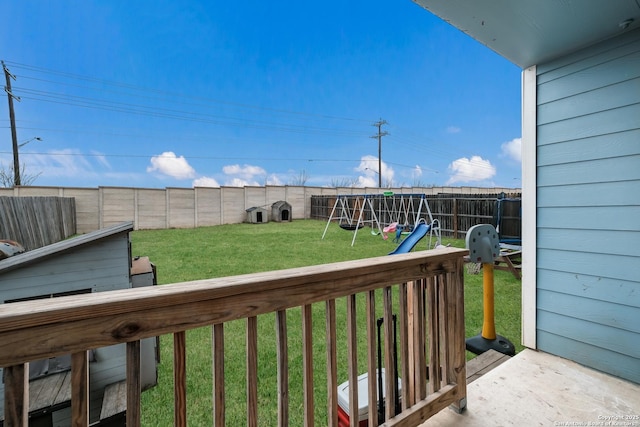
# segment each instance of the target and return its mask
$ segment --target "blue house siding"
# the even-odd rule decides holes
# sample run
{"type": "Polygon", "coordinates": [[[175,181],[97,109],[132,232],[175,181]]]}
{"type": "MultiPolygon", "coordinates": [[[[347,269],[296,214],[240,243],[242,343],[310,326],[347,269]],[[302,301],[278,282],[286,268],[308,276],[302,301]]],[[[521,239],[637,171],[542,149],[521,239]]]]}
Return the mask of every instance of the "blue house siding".
{"type": "Polygon", "coordinates": [[[536,322],[537,348],[564,357],[640,384],[640,241],[640,31],[635,31],[537,67],[537,301],[536,322]]]}

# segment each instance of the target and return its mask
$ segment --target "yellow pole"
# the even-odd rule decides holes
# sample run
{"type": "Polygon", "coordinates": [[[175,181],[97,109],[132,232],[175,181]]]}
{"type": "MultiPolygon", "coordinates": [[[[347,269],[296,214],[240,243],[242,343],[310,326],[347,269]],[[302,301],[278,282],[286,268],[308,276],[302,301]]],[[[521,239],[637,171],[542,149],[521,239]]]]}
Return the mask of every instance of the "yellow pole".
{"type": "Polygon", "coordinates": [[[482,337],[491,340],[496,340],[496,335],[494,317],[494,272],[493,263],[483,263],[483,299],[484,315],[482,333],[482,337]]]}

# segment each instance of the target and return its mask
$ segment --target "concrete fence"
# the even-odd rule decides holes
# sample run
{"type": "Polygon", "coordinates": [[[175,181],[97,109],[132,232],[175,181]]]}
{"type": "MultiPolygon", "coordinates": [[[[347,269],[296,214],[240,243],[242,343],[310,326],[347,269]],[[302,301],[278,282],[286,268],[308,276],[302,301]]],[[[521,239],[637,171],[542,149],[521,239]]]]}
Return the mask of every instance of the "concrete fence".
{"type": "Polygon", "coordinates": [[[191,228],[244,222],[246,218],[246,210],[252,207],[263,207],[270,211],[271,205],[280,200],[290,203],[292,219],[309,219],[311,215],[311,195],[363,194],[376,194],[391,190],[395,193],[454,194],[463,194],[512,193],[520,190],[505,188],[455,187],[358,188],[340,188],[293,186],[167,188],[161,189],[114,187],[83,188],[79,187],[46,187],[26,186],[11,188],[0,188],[0,196],[26,197],[33,196],[55,196],[75,199],[76,213],[76,228],[78,233],[86,233],[126,221],[133,221],[135,229],[191,228]]]}

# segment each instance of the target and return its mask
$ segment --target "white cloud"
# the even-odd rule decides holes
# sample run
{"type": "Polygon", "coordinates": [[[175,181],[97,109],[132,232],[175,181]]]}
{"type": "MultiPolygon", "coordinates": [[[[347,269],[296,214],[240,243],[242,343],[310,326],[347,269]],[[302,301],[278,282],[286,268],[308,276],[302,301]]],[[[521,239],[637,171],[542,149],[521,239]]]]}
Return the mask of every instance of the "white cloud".
{"type": "Polygon", "coordinates": [[[108,161],[105,155],[102,153],[95,151],[92,150],[91,153],[94,159],[95,159],[106,168],[111,169],[111,166],[108,161]]]}
{"type": "Polygon", "coordinates": [[[458,126],[447,126],[447,133],[458,133],[462,132],[462,128],[461,130],[458,126]]]}
{"type": "Polygon", "coordinates": [[[257,186],[260,184],[256,181],[249,181],[239,178],[236,177],[225,181],[225,185],[227,186],[238,187],[253,186],[257,186]]]}
{"type": "Polygon", "coordinates": [[[417,179],[419,178],[423,175],[423,171],[421,166],[417,165],[411,170],[411,175],[413,179],[417,179]]]}
{"type": "Polygon", "coordinates": [[[507,142],[506,142],[501,145],[501,155],[508,158],[513,160],[521,164],[522,159],[521,138],[516,138],[512,140],[507,142]]]}
{"type": "Polygon", "coordinates": [[[40,173],[49,177],[72,177],[92,175],[95,174],[94,168],[88,158],[83,155],[79,150],[71,149],[64,149],[62,150],[51,150],[46,154],[32,154],[22,157],[28,159],[26,166],[28,174],[33,173],[40,173]]]}
{"type": "Polygon", "coordinates": [[[377,187],[379,183],[378,181],[377,174],[375,177],[369,176],[360,176],[358,177],[356,182],[353,186],[363,188],[370,187],[377,187]]]}
{"type": "Polygon", "coordinates": [[[474,182],[487,180],[495,176],[496,170],[489,160],[482,159],[480,156],[472,156],[471,159],[465,157],[457,159],[450,164],[448,168],[451,176],[445,185],[451,185],[455,183],[474,182]]]}
{"type": "MultiPolygon", "coordinates": [[[[356,186],[367,187],[377,187],[379,182],[378,173],[378,169],[379,165],[378,158],[370,155],[361,156],[360,164],[354,170],[362,174],[358,178],[356,186]]],[[[383,186],[388,183],[392,183],[395,175],[393,168],[389,167],[385,162],[381,162],[381,173],[383,186]]]]}
{"type": "Polygon", "coordinates": [[[273,174],[268,177],[267,178],[266,183],[267,185],[271,185],[278,186],[283,185],[283,181],[275,174],[273,174]]]}
{"type": "Polygon", "coordinates": [[[222,170],[225,175],[227,175],[227,179],[225,179],[225,185],[238,187],[249,186],[257,186],[262,185],[261,182],[264,182],[266,177],[266,171],[262,167],[245,164],[241,166],[238,164],[230,165],[224,166],[222,170]]]}
{"type": "Polygon", "coordinates": [[[204,176],[199,178],[198,178],[193,181],[193,187],[220,187],[219,183],[213,178],[204,176]]]}
{"type": "Polygon", "coordinates": [[[256,176],[265,175],[266,171],[262,167],[244,164],[243,166],[236,164],[234,165],[228,165],[223,167],[223,173],[227,175],[236,176],[245,179],[252,179],[256,176]]]}
{"type": "Polygon", "coordinates": [[[157,156],[153,156],[150,160],[151,164],[146,170],[150,173],[155,172],[178,179],[187,179],[192,178],[196,175],[195,170],[191,167],[183,156],[177,157],[175,153],[169,151],[157,156]]]}

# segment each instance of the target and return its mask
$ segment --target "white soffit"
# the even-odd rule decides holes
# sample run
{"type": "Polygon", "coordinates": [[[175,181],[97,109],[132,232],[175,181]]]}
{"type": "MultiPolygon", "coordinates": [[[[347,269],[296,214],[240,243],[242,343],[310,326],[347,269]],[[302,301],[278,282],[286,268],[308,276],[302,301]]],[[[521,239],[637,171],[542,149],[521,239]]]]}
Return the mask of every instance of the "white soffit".
{"type": "Polygon", "coordinates": [[[418,4],[522,68],[546,62],[622,33],[640,28],[640,0],[413,0],[418,4]],[[626,26],[621,24],[630,19],[634,20],[626,26]]]}

